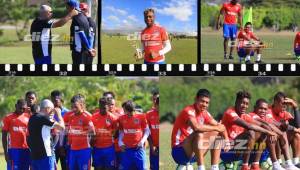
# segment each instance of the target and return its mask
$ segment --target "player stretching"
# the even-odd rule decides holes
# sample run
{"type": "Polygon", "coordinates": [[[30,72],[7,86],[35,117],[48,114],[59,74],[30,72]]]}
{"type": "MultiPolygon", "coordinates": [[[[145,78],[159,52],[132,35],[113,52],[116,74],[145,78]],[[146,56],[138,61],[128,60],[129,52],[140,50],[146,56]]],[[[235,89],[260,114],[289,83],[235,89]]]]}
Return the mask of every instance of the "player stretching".
{"type": "Polygon", "coordinates": [[[134,109],[136,105],[130,100],[123,103],[122,105],[125,115],[122,115],[119,119],[119,145],[121,148],[123,153],[122,154],[121,163],[118,170],[132,170],[132,167],[136,167],[139,170],[147,170],[146,163],[146,153],[144,147],[144,145],[150,133],[150,131],[148,127],[146,118],[144,114],[137,114],[134,109]]]}
{"type": "Polygon", "coordinates": [[[254,34],[251,30],[252,30],[252,24],[251,22],[247,22],[245,25],[244,30],[241,30],[238,35],[238,56],[240,57],[240,61],[241,63],[244,57],[245,59],[245,63],[247,64],[251,64],[251,56],[255,56],[254,55],[256,51],[257,55],[255,63],[261,63],[261,49],[263,44],[260,39],[256,36],[254,34]]]}
{"type": "MultiPolygon", "coordinates": [[[[141,40],[143,48],[142,50],[144,53],[144,63],[147,64],[165,64],[165,54],[169,52],[171,49],[171,45],[168,36],[168,34],[165,29],[157,24],[155,24],[155,13],[153,9],[146,9],[144,12],[144,20],[147,26],[142,32],[141,35],[141,40]]],[[[136,53],[135,56],[137,55],[136,53]]]]}
{"type": "Polygon", "coordinates": [[[175,162],[180,165],[186,165],[197,161],[198,166],[198,170],[205,170],[204,161],[204,157],[210,148],[211,154],[211,170],[219,170],[218,166],[220,155],[221,149],[216,139],[218,135],[222,135],[228,141],[228,137],[224,125],[219,123],[215,120],[213,118],[207,110],[209,105],[210,99],[210,92],[205,89],[200,89],[197,93],[195,99],[195,103],[184,108],[177,117],[173,127],[172,134],[172,156],[175,162]],[[204,142],[207,145],[203,145],[204,142]]]}
{"type": "Polygon", "coordinates": [[[15,105],[15,110],[14,112],[7,115],[3,118],[2,137],[2,144],[4,152],[5,159],[7,164],[7,170],[15,170],[29,169],[30,163],[30,151],[29,151],[26,139],[27,133],[27,127],[30,116],[30,114],[26,113],[27,109],[26,101],[22,99],[19,99],[15,105]]]}
{"type": "Polygon", "coordinates": [[[93,145],[93,165],[95,168],[95,170],[113,170],[115,167],[115,151],[114,146],[113,135],[115,131],[115,126],[117,119],[113,114],[108,111],[108,106],[109,108],[110,102],[105,98],[100,98],[99,101],[99,111],[98,111],[93,114],[92,120],[95,127],[96,136],[94,137],[92,141],[93,145]]]}
{"type": "Polygon", "coordinates": [[[223,31],[224,41],[224,59],[227,59],[229,39],[231,39],[230,48],[229,59],[234,59],[232,55],[234,48],[238,28],[237,27],[237,19],[238,17],[238,22],[240,25],[241,29],[243,29],[242,22],[242,7],[238,2],[238,0],[232,0],[228,3],[224,3],[220,11],[217,22],[217,30],[219,30],[221,23],[221,15],[225,16],[224,17],[223,31]]]}

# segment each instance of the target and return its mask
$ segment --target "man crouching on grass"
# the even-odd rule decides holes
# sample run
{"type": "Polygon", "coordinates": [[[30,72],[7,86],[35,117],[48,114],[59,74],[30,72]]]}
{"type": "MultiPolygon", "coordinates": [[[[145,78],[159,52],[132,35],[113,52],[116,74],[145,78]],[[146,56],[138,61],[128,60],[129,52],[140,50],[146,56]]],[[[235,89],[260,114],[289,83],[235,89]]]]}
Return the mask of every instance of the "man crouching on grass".
{"type": "Polygon", "coordinates": [[[207,110],[209,105],[210,99],[210,92],[205,89],[200,89],[197,93],[195,99],[195,103],[184,108],[177,117],[175,123],[173,127],[172,136],[172,156],[175,162],[180,165],[186,165],[190,163],[197,162],[198,166],[198,170],[205,170],[204,161],[204,157],[209,149],[211,150],[211,170],[219,170],[218,165],[220,157],[221,150],[220,145],[215,139],[219,136],[223,136],[228,141],[228,137],[224,125],[217,122],[210,114],[207,110]]]}

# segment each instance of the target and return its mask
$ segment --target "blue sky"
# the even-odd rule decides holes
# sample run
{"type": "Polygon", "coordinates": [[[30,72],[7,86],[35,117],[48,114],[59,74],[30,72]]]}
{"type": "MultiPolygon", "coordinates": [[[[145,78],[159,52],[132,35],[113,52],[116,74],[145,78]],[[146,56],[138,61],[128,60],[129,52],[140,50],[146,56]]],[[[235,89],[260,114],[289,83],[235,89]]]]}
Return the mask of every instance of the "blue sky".
{"type": "Polygon", "coordinates": [[[166,28],[170,32],[192,32],[197,31],[197,0],[102,0],[102,29],[121,29],[144,28],[145,26],[143,15],[143,11],[147,8],[154,8],[156,13],[156,22],[166,28]]]}

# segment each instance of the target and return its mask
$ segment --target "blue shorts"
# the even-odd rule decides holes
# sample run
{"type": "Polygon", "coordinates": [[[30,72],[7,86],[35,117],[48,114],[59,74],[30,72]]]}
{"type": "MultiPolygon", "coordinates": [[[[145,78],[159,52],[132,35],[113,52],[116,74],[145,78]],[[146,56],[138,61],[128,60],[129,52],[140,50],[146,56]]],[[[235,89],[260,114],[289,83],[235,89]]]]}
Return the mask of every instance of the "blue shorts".
{"type": "MultiPolygon", "coordinates": [[[[236,161],[242,160],[243,158],[243,154],[239,154],[241,155],[237,156],[234,150],[231,150],[227,152],[224,152],[222,149],[220,157],[222,161],[226,163],[230,163],[236,161]]],[[[269,152],[268,149],[265,149],[262,154],[260,160],[260,162],[268,161],[267,160],[269,156],[269,152]]],[[[255,152],[251,152],[250,159],[249,158],[249,163],[252,163],[254,160],[255,156],[255,152]]]]}
{"type": "Polygon", "coordinates": [[[300,56],[300,48],[296,48],[295,47],[294,52],[296,56],[300,56]]]}
{"type": "Polygon", "coordinates": [[[159,62],[150,62],[144,61],[144,64],[166,64],[166,62],[165,61],[159,62]]]}
{"type": "MultiPolygon", "coordinates": [[[[150,169],[153,170],[159,170],[159,154],[155,155],[154,156],[150,150],[150,169]]],[[[157,148],[158,150],[158,154],[159,152],[159,148],[157,148]]]]}
{"type": "Polygon", "coordinates": [[[70,145],[66,145],[65,147],[66,155],[66,159],[65,162],[66,160],[66,165],[69,165],[70,153],[70,145]]]}
{"type": "Polygon", "coordinates": [[[41,159],[36,160],[32,160],[32,170],[55,170],[55,158],[54,160],[52,156],[49,157],[45,157],[41,159]]]}
{"type": "Polygon", "coordinates": [[[185,152],[183,147],[181,146],[176,146],[172,148],[172,156],[175,162],[180,165],[185,165],[189,163],[193,163],[197,161],[196,160],[195,156],[191,158],[188,158],[188,157],[185,152]]]}
{"type": "Polygon", "coordinates": [[[7,170],[28,170],[31,163],[30,157],[30,153],[29,149],[17,149],[12,148],[8,149],[8,154],[11,160],[11,161],[8,162],[7,166],[7,170]]]}
{"type": "Polygon", "coordinates": [[[115,152],[116,160],[115,165],[115,169],[118,170],[119,170],[119,166],[121,162],[123,152],[119,151],[120,152],[115,152]]]}
{"type": "MultiPolygon", "coordinates": [[[[238,51],[238,56],[241,58],[245,58],[247,56],[246,51],[244,48],[239,48],[238,51]]],[[[255,54],[253,50],[250,52],[250,56],[254,56],[255,54]]]]}
{"type": "Polygon", "coordinates": [[[237,35],[237,33],[238,29],[236,24],[224,24],[223,27],[223,37],[226,38],[230,38],[232,40],[236,39],[237,35]]]}
{"type": "Polygon", "coordinates": [[[69,162],[69,169],[72,170],[74,169],[79,170],[89,170],[91,166],[90,162],[91,160],[91,148],[86,148],[88,149],[74,150],[70,149],[69,162]]]}
{"type": "Polygon", "coordinates": [[[93,166],[95,167],[99,167],[109,169],[113,169],[115,166],[115,152],[114,145],[111,146],[106,148],[94,148],[93,151],[93,166]]]}
{"type": "Polygon", "coordinates": [[[52,60],[51,56],[46,56],[42,57],[34,57],[34,61],[36,65],[48,64],[52,64],[52,60]]]}
{"type": "Polygon", "coordinates": [[[124,151],[126,152],[123,152],[120,166],[119,165],[119,170],[130,170],[134,169],[139,170],[147,170],[146,161],[146,153],[144,148],[128,148],[124,151]]]}

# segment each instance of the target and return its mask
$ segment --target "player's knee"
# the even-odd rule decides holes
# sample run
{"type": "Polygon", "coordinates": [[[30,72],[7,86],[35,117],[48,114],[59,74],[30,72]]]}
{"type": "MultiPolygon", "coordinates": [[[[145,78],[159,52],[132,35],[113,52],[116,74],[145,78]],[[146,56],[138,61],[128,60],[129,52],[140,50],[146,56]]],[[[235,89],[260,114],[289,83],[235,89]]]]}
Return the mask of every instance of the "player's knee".
{"type": "Polygon", "coordinates": [[[248,133],[248,140],[255,140],[256,132],[252,130],[249,130],[248,133]]]}
{"type": "Polygon", "coordinates": [[[299,133],[295,133],[294,136],[295,139],[299,141],[300,141],[300,134],[299,133]]]}

